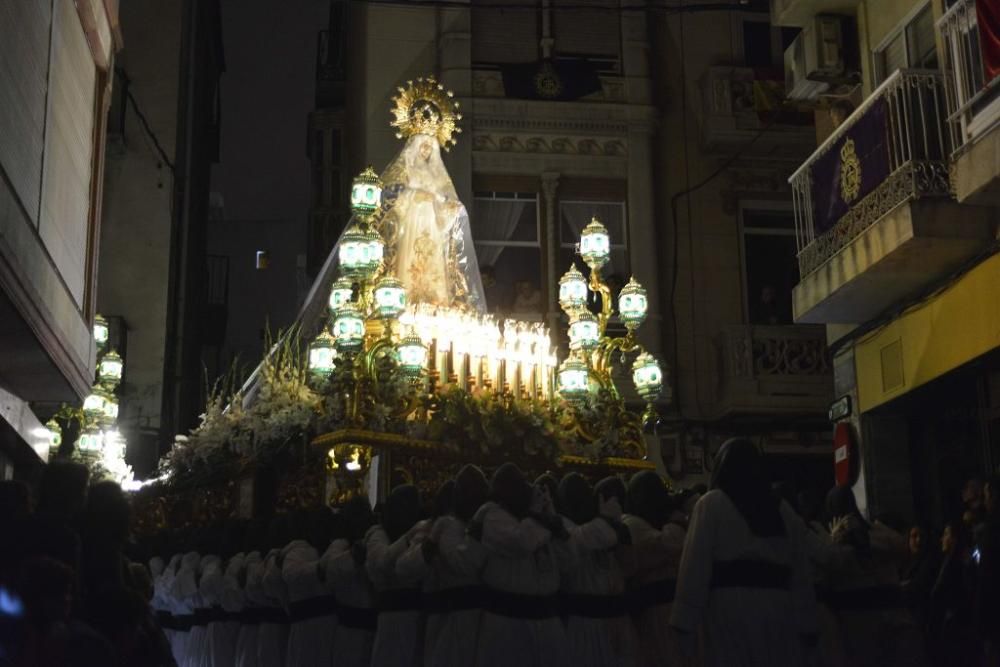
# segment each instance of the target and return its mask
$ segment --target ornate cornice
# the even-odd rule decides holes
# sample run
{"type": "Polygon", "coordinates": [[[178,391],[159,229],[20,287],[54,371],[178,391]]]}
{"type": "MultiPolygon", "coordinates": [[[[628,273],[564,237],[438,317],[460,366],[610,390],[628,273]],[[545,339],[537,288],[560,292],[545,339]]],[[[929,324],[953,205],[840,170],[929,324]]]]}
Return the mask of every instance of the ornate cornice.
{"type": "Polygon", "coordinates": [[[473,137],[473,151],[491,152],[572,155],[588,156],[625,157],[627,153],[627,142],[620,138],[583,137],[476,133],[473,137]]]}

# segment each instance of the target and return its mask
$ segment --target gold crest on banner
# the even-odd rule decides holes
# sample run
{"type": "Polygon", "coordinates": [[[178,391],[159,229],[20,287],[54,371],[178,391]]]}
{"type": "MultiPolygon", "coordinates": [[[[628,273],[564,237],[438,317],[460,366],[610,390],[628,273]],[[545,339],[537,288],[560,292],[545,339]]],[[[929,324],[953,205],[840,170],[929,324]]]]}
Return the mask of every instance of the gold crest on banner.
{"type": "Polygon", "coordinates": [[[857,155],[853,139],[847,139],[840,151],[841,164],[840,169],[840,184],[841,196],[845,203],[852,203],[860,194],[862,173],[860,161],[857,155]]]}

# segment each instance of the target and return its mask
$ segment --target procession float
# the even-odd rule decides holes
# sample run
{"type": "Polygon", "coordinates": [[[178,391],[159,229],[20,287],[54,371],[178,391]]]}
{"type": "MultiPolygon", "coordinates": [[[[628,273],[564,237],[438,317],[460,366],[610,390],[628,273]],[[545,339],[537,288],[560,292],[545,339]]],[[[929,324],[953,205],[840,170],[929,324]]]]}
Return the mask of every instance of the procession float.
{"type": "Polygon", "coordinates": [[[577,470],[593,477],[652,469],[643,435],[657,422],[657,406],[669,399],[663,368],[635,337],[649,309],[646,292],[634,277],[615,295],[602,276],[612,246],[607,230],[596,217],[583,229],[578,246],[579,260],[560,279],[557,292],[567,328],[559,346],[544,324],[503,319],[488,314],[468,216],[441,158],[461,132],[459,105],[442,85],[430,77],[408,82],[393,99],[392,124],[405,145],[380,174],[369,168],[354,179],[350,195],[352,217],[316,280],[294,326],[270,342],[264,359],[245,384],[225,379],[210,393],[200,426],[178,439],[160,465],[159,481],[135,493],[137,516],[147,530],[340,502],[361,493],[377,504],[397,482],[411,482],[428,495],[466,463],[477,463],[487,470],[511,460],[531,474],[577,470]],[[627,394],[617,385],[629,374],[633,383],[627,394]]]}

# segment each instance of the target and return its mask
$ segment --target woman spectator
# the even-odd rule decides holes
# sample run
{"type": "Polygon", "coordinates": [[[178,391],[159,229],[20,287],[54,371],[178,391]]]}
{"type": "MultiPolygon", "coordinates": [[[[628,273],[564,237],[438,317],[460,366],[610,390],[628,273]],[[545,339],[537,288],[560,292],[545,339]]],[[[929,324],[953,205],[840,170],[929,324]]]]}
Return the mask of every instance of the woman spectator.
{"type": "Polygon", "coordinates": [[[935,664],[972,664],[974,653],[971,649],[973,642],[971,604],[968,585],[969,577],[969,552],[965,540],[965,532],[957,522],[946,524],[942,533],[940,547],[942,558],[940,567],[930,592],[927,635],[935,664]]]}
{"type": "Polygon", "coordinates": [[[926,665],[926,653],[915,622],[904,604],[900,590],[899,569],[907,550],[906,539],[879,522],[870,525],[860,514],[852,490],[848,487],[835,487],[827,496],[827,512],[832,518],[831,537],[834,544],[827,581],[829,587],[828,600],[841,628],[841,642],[849,664],[862,667],[893,664],[926,665]]]}

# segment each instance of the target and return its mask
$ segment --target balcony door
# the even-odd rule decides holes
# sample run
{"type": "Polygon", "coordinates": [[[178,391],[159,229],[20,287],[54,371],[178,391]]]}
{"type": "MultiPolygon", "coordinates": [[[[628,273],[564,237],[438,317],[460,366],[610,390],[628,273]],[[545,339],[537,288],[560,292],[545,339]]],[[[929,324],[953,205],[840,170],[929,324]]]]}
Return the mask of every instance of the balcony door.
{"type": "Polygon", "coordinates": [[[745,322],[752,325],[793,325],[792,290],[799,280],[799,276],[793,212],[790,208],[774,203],[748,203],[741,206],[742,248],[745,322]]]}

